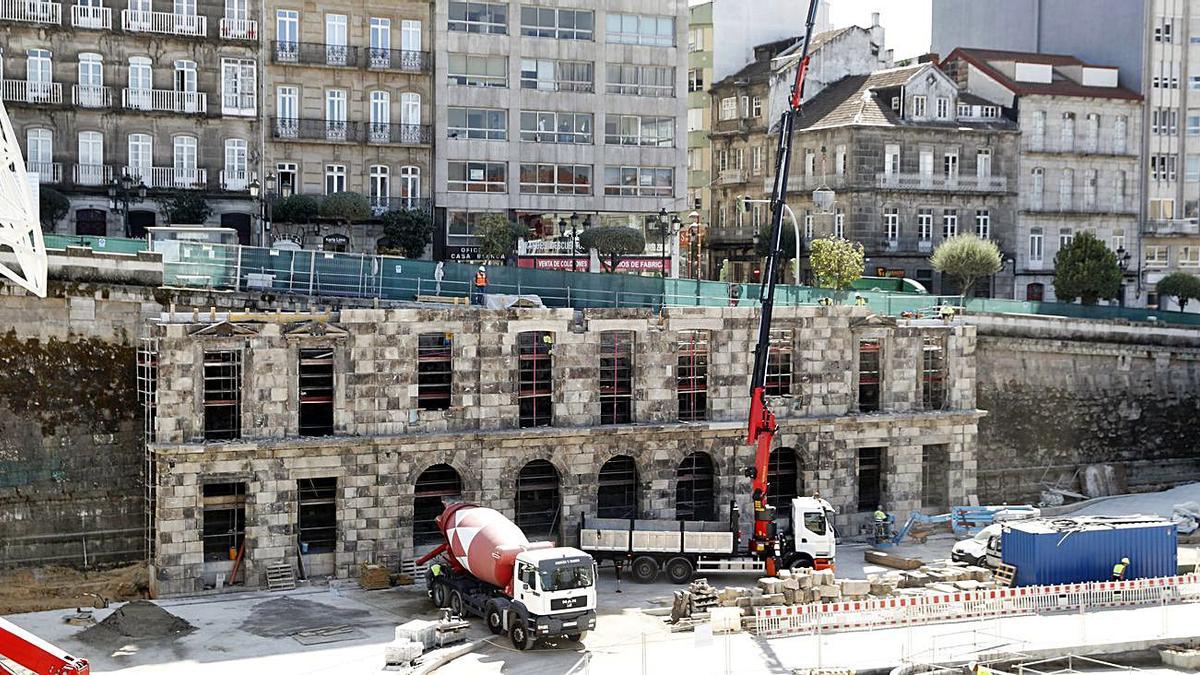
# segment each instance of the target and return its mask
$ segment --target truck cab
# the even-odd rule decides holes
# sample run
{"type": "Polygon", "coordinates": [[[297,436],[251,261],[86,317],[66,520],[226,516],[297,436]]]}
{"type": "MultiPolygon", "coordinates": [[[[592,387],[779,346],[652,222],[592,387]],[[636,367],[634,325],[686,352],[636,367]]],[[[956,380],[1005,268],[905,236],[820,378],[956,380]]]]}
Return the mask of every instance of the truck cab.
{"type": "Polygon", "coordinates": [[[836,534],[830,516],[834,511],[826,500],[815,497],[797,497],[792,499],[792,511],[790,532],[786,533],[787,545],[783,548],[791,550],[783,552],[785,567],[812,567],[816,569],[826,569],[832,566],[835,558],[836,534]]]}
{"type": "Polygon", "coordinates": [[[591,555],[574,548],[560,547],[524,551],[517,555],[514,568],[512,602],[504,611],[505,626],[515,645],[521,642],[530,643],[538,638],[560,636],[577,640],[594,627],[596,620],[596,565],[591,555]]]}

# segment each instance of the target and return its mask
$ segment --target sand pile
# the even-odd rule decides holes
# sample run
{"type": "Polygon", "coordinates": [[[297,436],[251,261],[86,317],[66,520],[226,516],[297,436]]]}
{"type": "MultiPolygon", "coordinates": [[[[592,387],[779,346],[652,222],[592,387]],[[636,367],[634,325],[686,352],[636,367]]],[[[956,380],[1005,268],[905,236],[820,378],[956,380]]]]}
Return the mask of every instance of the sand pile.
{"type": "Polygon", "coordinates": [[[181,636],[195,629],[185,620],[170,613],[153,603],[145,600],[135,600],[116,610],[104,620],[80,633],[77,637],[82,640],[96,642],[105,642],[120,638],[156,638],[181,636]]]}

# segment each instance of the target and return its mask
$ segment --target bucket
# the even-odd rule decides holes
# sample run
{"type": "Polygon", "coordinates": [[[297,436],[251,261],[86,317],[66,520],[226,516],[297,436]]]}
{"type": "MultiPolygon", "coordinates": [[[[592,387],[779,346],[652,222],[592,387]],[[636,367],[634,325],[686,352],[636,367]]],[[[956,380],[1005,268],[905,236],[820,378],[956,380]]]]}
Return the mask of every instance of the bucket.
{"type": "Polygon", "coordinates": [[[309,544],[306,542],[300,542],[300,550],[302,554],[307,554],[309,549],[309,544]]]}
{"type": "Polygon", "coordinates": [[[236,560],[237,556],[237,547],[229,547],[229,560],[236,560]]]}

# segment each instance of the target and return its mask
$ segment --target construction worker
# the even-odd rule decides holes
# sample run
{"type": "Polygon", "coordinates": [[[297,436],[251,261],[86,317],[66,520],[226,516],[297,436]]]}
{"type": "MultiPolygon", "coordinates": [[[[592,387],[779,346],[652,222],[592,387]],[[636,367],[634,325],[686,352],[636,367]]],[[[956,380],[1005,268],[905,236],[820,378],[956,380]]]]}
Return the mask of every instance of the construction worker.
{"type": "Polygon", "coordinates": [[[855,299],[855,306],[866,306],[868,303],[867,299],[860,295],[861,294],[856,294],[855,299]]]}
{"type": "Polygon", "coordinates": [[[430,566],[430,574],[435,578],[441,575],[441,566],[439,563],[435,563],[430,566]]]}
{"type": "Polygon", "coordinates": [[[879,505],[873,515],[873,519],[875,528],[875,535],[876,543],[879,543],[887,539],[887,526],[889,518],[888,515],[881,505],[879,505]]]}
{"type": "Polygon", "coordinates": [[[940,315],[944,322],[948,324],[952,322],[955,316],[956,312],[955,308],[951,305],[942,305],[940,308],[940,315]]]}
{"type": "Polygon", "coordinates": [[[476,273],[474,283],[476,300],[474,304],[482,306],[484,303],[484,294],[486,293],[487,281],[487,274],[484,266],[480,265],[476,273]]]}
{"type": "Polygon", "coordinates": [[[1125,577],[1130,561],[1128,557],[1123,557],[1118,563],[1114,565],[1112,572],[1111,581],[1124,581],[1125,577]]]}

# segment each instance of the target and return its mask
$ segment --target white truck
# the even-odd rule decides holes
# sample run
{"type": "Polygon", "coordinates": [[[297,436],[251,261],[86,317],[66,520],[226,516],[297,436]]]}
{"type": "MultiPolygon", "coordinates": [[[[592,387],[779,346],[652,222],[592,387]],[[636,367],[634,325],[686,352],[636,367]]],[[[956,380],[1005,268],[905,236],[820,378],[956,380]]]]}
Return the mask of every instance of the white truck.
{"type": "MultiPolygon", "coordinates": [[[[661,570],[673,584],[687,583],[696,573],[739,572],[765,573],[764,561],[742,549],[737,510],[733,507],[730,522],[626,519],[583,517],[579,533],[580,548],[599,562],[611,561],[630,568],[635,579],[642,582],[652,582],[661,570]]],[[[831,510],[827,501],[811,497],[797,497],[792,500],[792,520],[780,538],[780,555],[784,568],[809,567],[820,569],[832,568],[834,564],[836,534],[829,519],[831,510]]]]}

